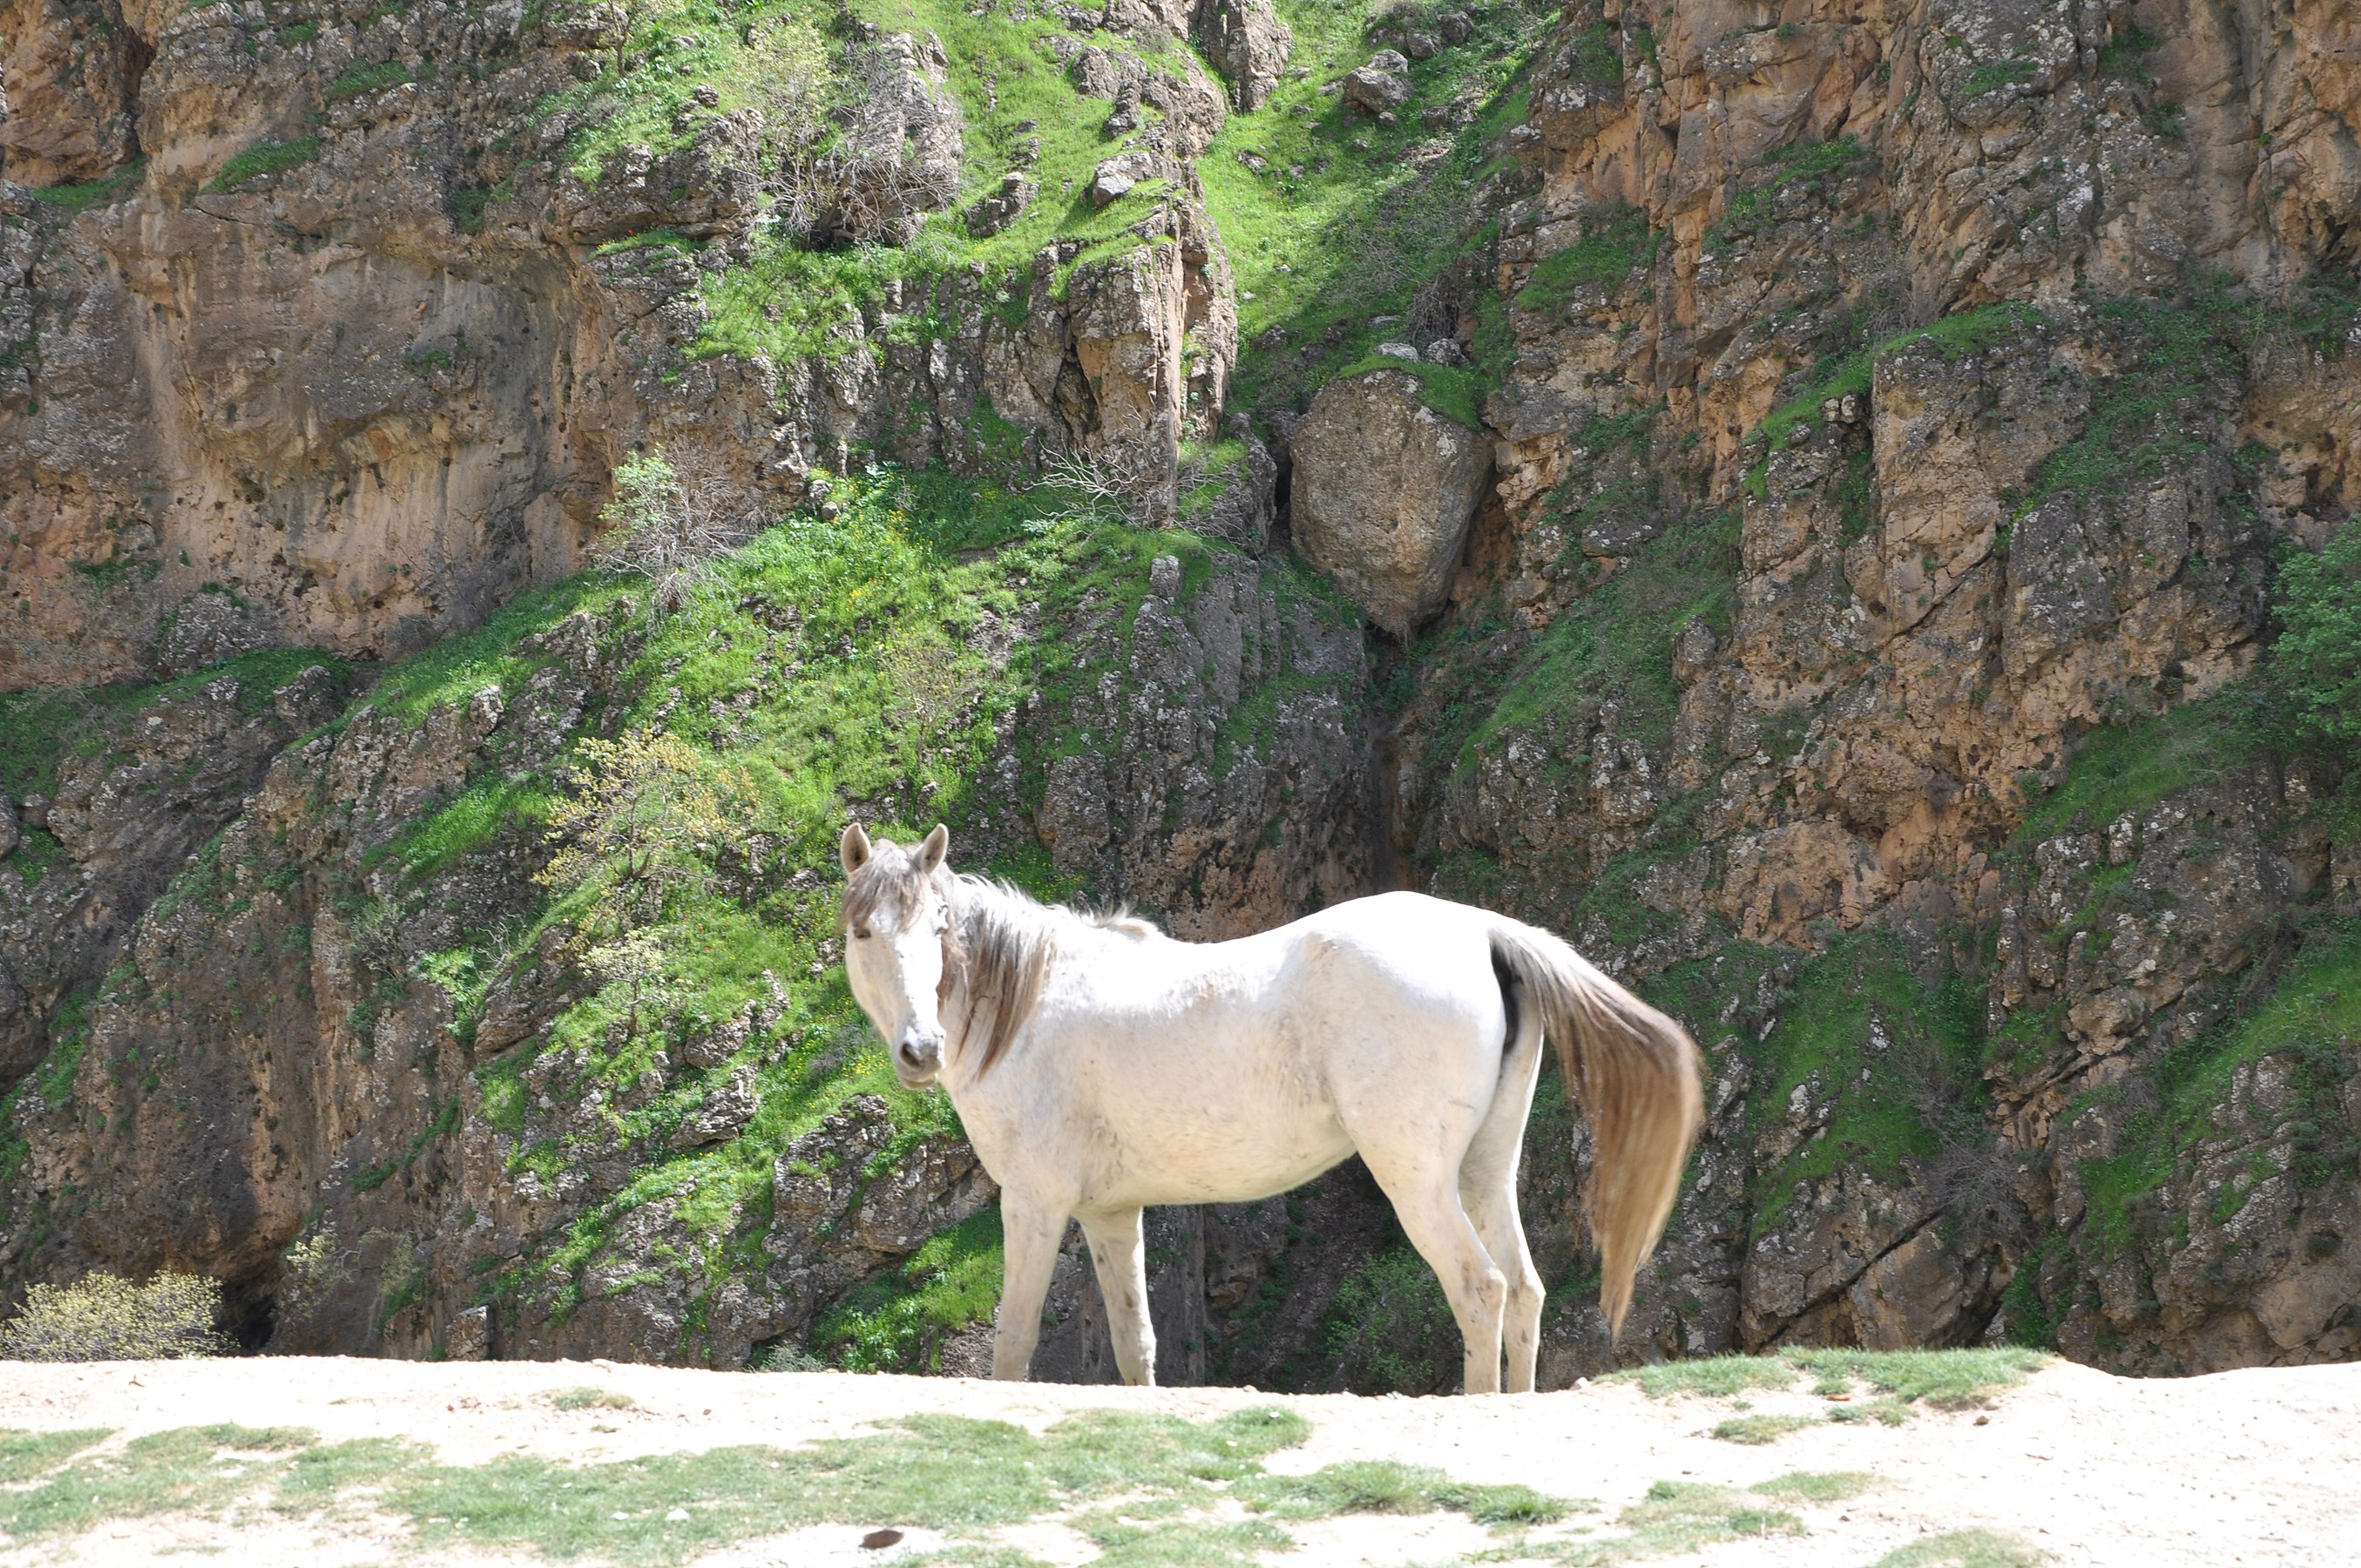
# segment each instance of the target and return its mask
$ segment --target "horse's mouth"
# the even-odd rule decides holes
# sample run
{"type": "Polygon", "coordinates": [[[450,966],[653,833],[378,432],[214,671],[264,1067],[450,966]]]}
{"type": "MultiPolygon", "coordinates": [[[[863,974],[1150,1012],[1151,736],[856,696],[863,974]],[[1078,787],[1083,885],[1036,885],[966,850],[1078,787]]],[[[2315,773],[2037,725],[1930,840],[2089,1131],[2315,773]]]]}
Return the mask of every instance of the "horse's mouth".
{"type": "Polygon", "coordinates": [[[939,1069],[915,1070],[895,1062],[895,1069],[897,1078],[905,1089],[915,1092],[923,1091],[932,1086],[939,1076],[939,1069]]]}

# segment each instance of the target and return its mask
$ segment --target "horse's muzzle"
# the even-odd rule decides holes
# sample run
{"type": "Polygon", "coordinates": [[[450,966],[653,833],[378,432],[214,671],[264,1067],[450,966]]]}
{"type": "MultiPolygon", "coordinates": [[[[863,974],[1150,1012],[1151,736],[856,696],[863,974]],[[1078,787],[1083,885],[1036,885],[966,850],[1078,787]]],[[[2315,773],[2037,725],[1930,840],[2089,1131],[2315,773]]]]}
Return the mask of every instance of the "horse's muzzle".
{"type": "Polygon", "coordinates": [[[927,1030],[913,1028],[905,1034],[894,1051],[895,1070],[907,1087],[923,1087],[939,1075],[942,1063],[943,1034],[939,1029],[927,1030]]]}

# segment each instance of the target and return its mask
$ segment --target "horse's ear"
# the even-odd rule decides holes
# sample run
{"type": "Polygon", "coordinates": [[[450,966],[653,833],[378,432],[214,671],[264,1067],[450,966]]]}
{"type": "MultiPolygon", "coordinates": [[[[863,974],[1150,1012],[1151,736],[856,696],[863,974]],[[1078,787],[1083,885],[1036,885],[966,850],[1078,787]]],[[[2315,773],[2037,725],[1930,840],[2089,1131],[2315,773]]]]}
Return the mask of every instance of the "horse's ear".
{"type": "Polygon", "coordinates": [[[939,823],[920,846],[917,861],[919,874],[929,875],[943,863],[947,853],[949,839],[947,827],[939,823]]]}
{"type": "Polygon", "coordinates": [[[840,841],[840,859],[847,876],[858,872],[872,857],[872,845],[863,828],[856,821],[845,827],[840,841]]]}

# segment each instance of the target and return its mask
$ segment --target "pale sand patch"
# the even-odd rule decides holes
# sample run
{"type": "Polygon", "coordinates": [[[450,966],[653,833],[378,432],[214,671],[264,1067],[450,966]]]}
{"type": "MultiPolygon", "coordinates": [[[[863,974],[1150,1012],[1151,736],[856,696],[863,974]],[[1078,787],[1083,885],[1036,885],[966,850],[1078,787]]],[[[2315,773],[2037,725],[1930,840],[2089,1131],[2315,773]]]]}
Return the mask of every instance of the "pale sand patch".
{"type": "Polygon", "coordinates": [[[1461,1515],[1440,1513],[1422,1516],[1350,1515],[1318,1520],[1293,1521],[1282,1526],[1298,1541],[1298,1550],[1279,1559],[1288,1563],[1318,1563],[1341,1568],[1411,1568],[1415,1565],[1455,1563],[1499,1544],[1490,1530],[1461,1515]]]}
{"type": "MultiPolygon", "coordinates": [[[[1630,1383],[1481,1399],[1274,1396],[1239,1389],[1144,1390],[832,1374],[731,1374],[597,1363],[445,1365],[328,1358],[271,1358],[158,1364],[0,1367],[0,1427],[117,1427],[126,1435],[207,1422],[313,1427],[324,1439],[406,1436],[460,1464],[518,1451],[581,1461],[753,1442],[793,1445],[924,1410],[1011,1420],[1038,1430],[1075,1409],[1154,1409],[1194,1420],[1248,1406],[1284,1402],[1314,1425],[1306,1445],[1270,1456],[1268,1468],[1300,1474],[1345,1458],[1387,1458],[1433,1466],[1468,1482],[1515,1482],[1600,1503],[1605,1522],[1663,1478],[1741,1487],[1795,1470],[1872,1472],[1883,1485],[1836,1507],[1783,1505],[1812,1524],[1808,1537],[1726,1543],[1664,1563],[1853,1567],[1921,1535],[1979,1527],[2015,1533],[2072,1564],[2349,1564],[2361,1515],[2361,1366],[2252,1370],[2183,1380],[2129,1381],[2062,1363],[2000,1396],[1990,1412],[1920,1412],[1905,1427],[1818,1424],[1761,1447],[1740,1447],[1706,1435],[1735,1409],[1720,1399],[1650,1400],[1630,1383]],[[547,1395],[586,1384],[631,1395],[633,1409],[557,1411],[547,1395]]],[[[401,1557],[399,1541],[358,1555],[340,1526],[296,1543],[281,1520],[251,1517],[224,1542],[246,1567],[321,1568],[401,1557]]],[[[1821,1414],[1828,1406],[1805,1393],[1755,1393],[1747,1399],[1756,1412],[1821,1414]]],[[[164,1539],[131,1536],[137,1550],[74,1552],[86,1562],[142,1562],[164,1539]]],[[[1327,1559],[1299,1552],[1285,1563],[1316,1568],[1327,1559]]]]}

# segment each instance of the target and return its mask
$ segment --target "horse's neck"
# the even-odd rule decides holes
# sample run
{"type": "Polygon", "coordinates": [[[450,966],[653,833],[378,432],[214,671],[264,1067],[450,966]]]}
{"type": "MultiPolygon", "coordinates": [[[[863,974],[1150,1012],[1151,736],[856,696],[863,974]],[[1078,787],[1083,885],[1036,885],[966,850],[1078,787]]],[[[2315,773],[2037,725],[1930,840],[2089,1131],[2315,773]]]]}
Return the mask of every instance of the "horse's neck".
{"type": "MultiPolygon", "coordinates": [[[[992,883],[963,878],[954,881],[951,895],[951,925],[962,945],[974,953],[978,926],[996,915],[1009,921],[1037,927],[1056,924],[1076,924],[1066,910],[1045,905],[992,883]]],[[[970,976],[975,966],[972,963],[947,966],[948,987],[941,1012],[947,1031],[956,1034],[951,1043],[953,1055],[965,1057],[972,1012],[970,976]]],[[[1063,959],[1065,943],[1051,941],[1043,977],[1044,990],[1063,959]]],[[[989,1013],[982,1021],[988,1028],[991,1020],[989,1013]]]]}

